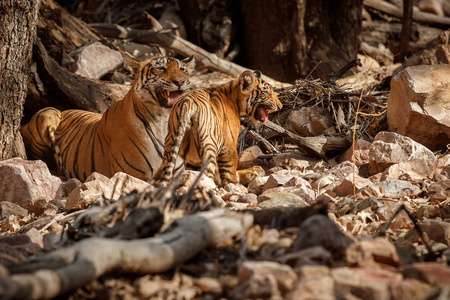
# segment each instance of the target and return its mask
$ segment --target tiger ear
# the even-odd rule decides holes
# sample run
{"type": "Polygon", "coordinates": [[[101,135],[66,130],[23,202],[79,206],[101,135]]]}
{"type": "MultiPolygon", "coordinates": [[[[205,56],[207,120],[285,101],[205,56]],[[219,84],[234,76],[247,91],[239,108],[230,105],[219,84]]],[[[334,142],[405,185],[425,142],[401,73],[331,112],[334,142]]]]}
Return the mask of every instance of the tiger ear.
{"type": "Polygon", "coordinates": [[[141,66],[141,62],[125,52],[121,52],[122,54],[123,60],[123,64],[125,68],[130,69],[132,70],[133,74],[137,74],[138,73],[141,66]]]}
{"type": "Polygon", "coordinates": [[[193,55],[191,56],[186,58],[181,61],[185,64],[185,65],[189,72],[195,71],[194,70],[196,66],[196,61],[193,55]]]}
{"type": "Polygon", "coordinates": [[[255,89],[256,76],[255,75],[252,71],[246,70],[248,71],[244,71],[239,77],[239,85],[241,92],[247,94],[251,92],[255,89]]]}
{"type": "Polygon", "coordinates": [[[253,73],[257,78],[261,78],[262,74],[261,75],[261,71],[257,70],[254,70],[253,73]]]}

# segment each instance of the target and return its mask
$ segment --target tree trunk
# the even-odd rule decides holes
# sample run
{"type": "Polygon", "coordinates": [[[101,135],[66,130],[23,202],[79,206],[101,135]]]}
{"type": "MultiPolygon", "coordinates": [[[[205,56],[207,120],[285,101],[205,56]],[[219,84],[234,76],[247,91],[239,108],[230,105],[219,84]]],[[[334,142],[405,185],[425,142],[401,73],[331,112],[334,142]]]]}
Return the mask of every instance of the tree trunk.
{"type": "Polygon", "coordinates": [[[241,5],[241,11],[244,23],[245,45],[246,58],[248,62],[248,67],[260,70],[267,75],[277,80],[290,82],[310,74],[314,77],[325,79],[355,58],[359,47],[358,35],[361,30],[362,19],[361,15],[362,7],[362,0],[343,0],[335,1],[319,0],[315,1],[297,0],[278,1],[274,0],[242,0],[241,5]]]}
{"type": "Polygon", "coordinates": [[[288,0],[284,1],[272,0],[243,0],[241,3],[241,12],[244,23],[244,34],[245,38],[244,43],[246,58],[248,63],[248,67],[261,70],[264,74],[277,80],[289,82],[299,78],[301,73],[304,68],[304,61],[306,57],[306,40],[304,24],[303,22],[306,8],[306,0],[288,0]]]}
{"type": "Polygon", "coordinates": [[[32,51],[32,47],[36,38],[36,26],[40,0],[1,0],[0,3],[0,39],[0,160],[11,158],[17,156],[24,158],[26,157],[23,141],[19,132],[23,109],[23,103],[25,99],[27,82],[30,70],[32,51]]]}

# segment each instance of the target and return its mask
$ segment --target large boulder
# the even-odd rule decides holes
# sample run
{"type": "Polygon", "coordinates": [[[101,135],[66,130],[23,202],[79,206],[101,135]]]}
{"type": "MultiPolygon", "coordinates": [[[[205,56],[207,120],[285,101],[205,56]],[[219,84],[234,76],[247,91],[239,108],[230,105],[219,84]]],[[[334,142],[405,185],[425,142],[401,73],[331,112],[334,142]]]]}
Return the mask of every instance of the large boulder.
{"type": "Polygon", "coordinates": [[[388,99],[387,114],[387,119],[389,130],[411,138],[429,148],[433,150],[439,150],[446,147],[450,142],[450,92],[450,65],[425,65],[409,67],[395,76],[391,82],[391,91],[388,99]]]}
{"type": "Polygon", "coordinates": [[[17,204],[24,208],[28,208],[33,205],[39,200],[45,200],[47,203],[55,198],[62,199],[62,194],[60,187],[62,182],[59,178],[52,175],[45,163],[39,160],[31,161],[18,158],[13,158],[0,162],[0,201],[9,201],[17,204]]]}
{"type": "Polygon", "coordinates": [[[380,132],[375,137],[373,142],[370,147],[369,156],[369,169],[371,174],[376,174],[384,171],[392,165],[416,159],[423,160],[426,164],[431,165],[435,163],[436,159],[435,155],[429,149],[407,137],[401,135],[393,132],[380,132]]]}

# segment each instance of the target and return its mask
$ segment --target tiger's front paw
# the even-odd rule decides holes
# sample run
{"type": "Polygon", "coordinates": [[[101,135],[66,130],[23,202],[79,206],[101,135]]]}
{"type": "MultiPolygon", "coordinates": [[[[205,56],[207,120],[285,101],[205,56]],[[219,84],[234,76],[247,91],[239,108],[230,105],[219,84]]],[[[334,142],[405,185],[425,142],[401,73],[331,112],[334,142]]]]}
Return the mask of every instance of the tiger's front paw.
{"type": "Polygon", "coordinates": [[[237,171],[238,178],[238,182],[239,182],[244,185],[247,185],[248,183],[256,178],[261,177],[265,175],[265,173],[264,169],[260,166],[253,166],[253,167],[246,169],[237,171]]]}

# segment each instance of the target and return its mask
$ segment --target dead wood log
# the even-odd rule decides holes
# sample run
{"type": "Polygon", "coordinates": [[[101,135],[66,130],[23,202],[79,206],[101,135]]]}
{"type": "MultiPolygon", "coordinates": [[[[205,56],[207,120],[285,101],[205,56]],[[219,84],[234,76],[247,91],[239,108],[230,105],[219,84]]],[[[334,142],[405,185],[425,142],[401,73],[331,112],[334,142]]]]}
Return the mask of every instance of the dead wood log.
{"type": "Polygon", "coordinates": [[[243,233],[253,222],[253,215],[234,213],[224,209],[217,209],[178,219],[175,223],[174,229],[154,238],[129,241],[100,238],[94,238],[86,239],[70,247],[58,250],[40,259],[33,261],[26,261],[15,267],[10,269],[13,273],[34,272],[30,274],[18,274],[5,278],[0,278],[0,294],[6,297],[17,299],[33,299],[44,298],[48,299],[83,286],[102,275],[108,272],[147,274],[157,273],[166,271],[186,261],[208,246],[219,244],[232,237],[243,233]]]}
{"type": "MultiPolygon", "coordinates": [[[[95,112],[103,112],[112,104],[122,99],[131,87],[129,86],[103,82],[82,77],[70,72],[59,65],[54,59],[50,57],[41,41],[36,42],[36,49],[34,57],[36,62],[40,81],[42,81],[45,96],[45,101],[44,106],[53,106],[62,110],[73,108],[87,110],[95,112]]],[[[36,99],[30,99],[26,105],[29,111],[33,112],[42,107],[41,103],[32,101],[36,99]]]]}
{"type": "MultiPolygon", "coordinates": [[[[399,18],[403,18],[403,10],[392,4],[382,0],[364,0],[364,6],[372,8],[384,12],[399,18]]],[[[450,18],[446,17],[442,17],[429,13],[417,11],[413,11],[413,21],[441,26],[441,27],[445,26],[446,27],[450,25],[450,18]]]]}
{"type": "Polygon", "coordinates": [[[41,0],[41,2],[38,19],[38,36],[49,51],[51,56],[55,58],[60,55],[63,50],[68,53],[90,42],[97,41],[103,39],[84,22],[70,14],[59,5],[52,0],[41,0]]]}
{"type": "Polygon", "coordinates": [[[276,208],[260,210],[260,211],[251,210],[245,211],[252,214],[254,218],[254,224],[262,227],[269,226],[276,229],[281,230],[290,227],[297,227],[305,220],[309,217],[313,215],[319,214],[326,215],[328,208],[328,199],[323,199],[308,207],[300,208],[276,208]]]}
{"type": "MultiPolygon", "coordinates": [[[[173,34],[169,31],[165,30],[161,31],[143,30],[136,29],[113,24],[102,24],[91,24],[89,25],[106,37],[126,39],[139,43],[156,44],[164,48],[170,49],[183,56],[189,56],[194,55],[199,66],[201,66],[213,71],[217,71],[236,77],[238,76],[247,69],[232,62],[222,59],[217,56],[180,37],[173,34]]],[[[275,80],[267,76],[263,75],[263,78],[273,85],[280,87],[288,85],[286,84],[275,80]]]]}
{"type": "Polygon", "coordinates": [[[315,155],[323,159],[327,159],[326,153],[332,151],[341,151],[347,149],[351,146],[351,139],[347,137],[334,137],[330,136],[328,137],[324,136],[312,137],[301,137],[270,121],[263,124],[268,128],[274,131],[287,138],[290,142],[295,143],[298,147],[307,152],[315,155]]]}
{"type": "Polygon", "coordinates": [[[262,147],[267,151],[270,153],[279,154],[280,152],[279,150],[263,137],[255,131],[253,130],[249,130],[248,135],[254,140],[262,147]]]}

